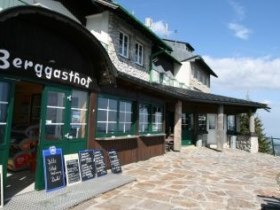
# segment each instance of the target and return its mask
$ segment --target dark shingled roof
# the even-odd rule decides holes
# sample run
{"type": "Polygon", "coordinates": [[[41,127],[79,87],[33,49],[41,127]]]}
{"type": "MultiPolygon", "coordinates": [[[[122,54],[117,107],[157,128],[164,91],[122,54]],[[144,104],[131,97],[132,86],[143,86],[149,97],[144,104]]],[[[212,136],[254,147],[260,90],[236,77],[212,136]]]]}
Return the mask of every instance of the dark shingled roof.
{"type": "Polygon", "coordinates": [[[201,56],[197,55],[194,56],[184,60],[182,60],[182,62],[186,61],[195,62],[199,65],[201,65],[202,66],[204,71],[208,71],[207,72],[215,77],[218,77],[216,73],[211,69],[201,56]]]}
{"type": "Polygon", "coordinates": [[[122,79],[137,85],[142,86],[155,91],[159,93],[162,93],[169,96],[177,98],[184,101],[215,104],[231,105],[247,107],[255,108],[270,109],[266,104],[251,101],[240,99],[224,96],[207,93],[192,90],[174,87],[162,85],[163,84],[151,83],[134,77],[122,72],[118,72],[118,77],[122,79]]]}

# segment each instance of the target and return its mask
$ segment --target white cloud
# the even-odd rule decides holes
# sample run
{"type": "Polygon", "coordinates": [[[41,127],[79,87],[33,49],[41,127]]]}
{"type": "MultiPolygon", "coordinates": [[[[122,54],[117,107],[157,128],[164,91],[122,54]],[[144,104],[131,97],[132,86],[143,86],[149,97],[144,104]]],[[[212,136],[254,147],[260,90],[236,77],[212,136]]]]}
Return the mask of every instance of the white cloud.
{"type": "Polygon", "coordinates": [[[236,23],[229,23],[228,26],[229,29],[233,31],[235,36],[241,39],[246,40],[250,37],[249,36],[252,32],[251,30],[244,26],[240,24],[236,23]]]}
{"type": "Polygon", "coordinates": [[[247,40],[252,32],[246,25],[245,27],[243,23],[242,25],[242,21],[245,19],[246,13],[245,14],[245,9],[239,2],[232,0],[228,0],[229,4],[232,8],[234,12],[234,16],[233,21],[229,22],[228,25],[227,25],[230,30],[233,31],[235,37],[239,38],[240,39],[247,40]]]}
{"type": "Polygon", "coordinates": [[[164,23],[161,19],[160,21],[152,22],[151,26],[151,30],[158,34],[159,35],[165,37],[169,37],[172,32],[173,31],[169,31],[168,28],[168,27],[167,23],[164,23]]]}
{"type": "Polygon", "coordinates": [[[261,57],[257,58],[215,58],[208,56],[203,57],[209,65],[217,74],[219,78],[217,79],[213,79],[213,83],[223,88],[234,88],[253,89],[268,89],[280,90],[280,58],[261,57]]]}
{"type": "Polygon", "coordinates": [[[230,2],[229,0],[229,3],[234,11],[236,16],[239,21],[242,21],[245,17],[246,16],[244,7],[239,3],[235,1],[231,0],[230,2]]]}

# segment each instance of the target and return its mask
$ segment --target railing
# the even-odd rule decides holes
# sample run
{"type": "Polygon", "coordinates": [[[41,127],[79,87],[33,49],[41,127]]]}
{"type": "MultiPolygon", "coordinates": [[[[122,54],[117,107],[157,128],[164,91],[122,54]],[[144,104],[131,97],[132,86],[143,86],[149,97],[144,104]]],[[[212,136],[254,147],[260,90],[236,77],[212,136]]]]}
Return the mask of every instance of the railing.
{"type": "Polygon", "coordinates": [[[153,69],[152,68],[150,75],[150,81],[154,83],[162,84],[167,86],[178,87],[186,89],[188,88],[185,84],[180,82],[174,78],[169,77],[169,76],[162,72],[158,72],[157,70],[153,69]]]}
{"type": "Polygon", "coordinates": [[[271,154],[275,155],[276,156],[280,156],[280,138],[266,137],[267,140],[270,144],[270,150],[271,154]]]}

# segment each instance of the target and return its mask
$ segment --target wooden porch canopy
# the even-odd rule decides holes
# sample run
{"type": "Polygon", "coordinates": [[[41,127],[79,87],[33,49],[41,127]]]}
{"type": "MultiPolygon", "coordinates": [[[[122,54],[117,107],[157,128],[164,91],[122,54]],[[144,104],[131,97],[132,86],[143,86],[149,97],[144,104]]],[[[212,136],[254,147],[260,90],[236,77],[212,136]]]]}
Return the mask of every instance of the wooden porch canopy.
{"type": "Polygon", "coordinates": [[[186,89],[169,86],[166,86],[161,84],[153,83],[139,79],[121,72],[118,72],[117,85],[121,84],[130,88],[138,89],[148,94],[152,94],[155,96],[162,98],[168,102],[166,103],[174,103],[180,99],[183,103],[183,109],[186,108],[190,111],[202,112],[207,113],[217,113],[218,105],[224,105],[224,113],[229,115],[234,114],[244,113],[252,111],[254,112],[258,109],[270,109],[266,104],[235,98],[224,96],[207,93],[186,89]]]}

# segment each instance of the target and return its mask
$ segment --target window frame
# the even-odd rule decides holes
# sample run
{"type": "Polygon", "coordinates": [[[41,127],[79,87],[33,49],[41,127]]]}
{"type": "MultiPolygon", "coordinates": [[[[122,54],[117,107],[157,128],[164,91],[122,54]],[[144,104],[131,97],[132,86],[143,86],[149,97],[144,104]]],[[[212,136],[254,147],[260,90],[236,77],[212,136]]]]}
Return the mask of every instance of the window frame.
{"type": "Polygon", "coordinates": [[[206,113],[200,113],[197,115],[198,125],[198,130],[200,133],[203,132],[207,132],[207,125],[208,117],[206,113]],[[204,117],[206,118],[202,120],[201,118],[200,120],[200,117],[204,117]]]}
{"type": "Polygon", "coordinates": [[[135,52],[134,50],[135,55],[134,53],[135,59],[135,63],[141,66],[143,66],[144,62],[144,48],[143,44],[139,43],[141,42],[136,41],[135,44],[135,50],[134,48],[135,52]],[[141,55],[140,52],[140,47],[141,49],[141,55]]]}
{"type": "Polygon", "coordinates": [[[136,133],[136,116],[135,105],[135,101],[129,99],[118,97],[113,96],[109,95],[102,95],[104,94],[97,96],[97,101],[96,110],[97,110],[96,114],[95,137],[97,138],[108,137],[115,138],[113,137],[126,136],[135,135],[136,133]],[[115,100],[117,103],[117,107],[116,126],[115,130],[110,132],[111,131],[107,130],[104,132],[102,132],[98,131],[98,123],[99,109],[98,105],[99,101],[101,98],[109,100],[115,100]],[[120,122],[120,103],[122,102],[131,103],[131,126],[130,131],[124,132],[122,132],[122,129],[119,125],[125,122],[120,122]]]}
{"type": "Polygon", "coordinates": [[[119,31],[119,41],[118,45],[119,43],[118,54],[121,56],[127,58],[129,58],[129,51],[130,43],[130,39],[128,34],[122,31],[119,31]],[[127,38],[127,42],[126,51],[125,50],[125,37],[127,38]],[[121,40],[121,36],[122,34],[122,38],[121,40]]]}
{"type": "Polygon", "coordinates": [[[164,132],[164,126],[163,128],[164,122],[164,105],[162,104],[149,103],[143,102],[139,102],[138,107],[138,117],[139,121],[138,126],[138,131],[140,136],[143,135],[155,134],[159,134],[164,132]],[[140,105],[144,105],[148,107],[148,131],[140,131],[140,105]],[[158,108],[162,110],[162,114],[161,117],[162,119],[160,125],[161,123],[161,130],[157,131],[159,130],[154,131],[153,129],[153,125],[159,123],[154,123],[153,120],[153,110],[154,108],[158,108]]]}

